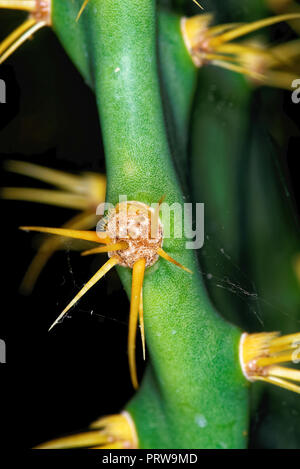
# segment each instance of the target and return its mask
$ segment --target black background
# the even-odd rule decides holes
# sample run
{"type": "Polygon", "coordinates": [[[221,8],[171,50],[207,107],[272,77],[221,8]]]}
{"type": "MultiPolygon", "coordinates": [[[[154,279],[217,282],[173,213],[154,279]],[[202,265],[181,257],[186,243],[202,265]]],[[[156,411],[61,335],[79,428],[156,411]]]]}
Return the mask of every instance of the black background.
{"type": "MultiPolygon", "coordinates": [[[[27,298],[18,294],[18,286],[34,253],[31,234],[18,231],[18,226],[25,224],[59,226],[74,214],[69,210],[19,202],[1,201],[1,296],[0,337],[7,342],[7,363],[0,366],[2,417],[5,413],[8,439],[20,447],[29,448],[38,443],[59,435],[83,428],[100,415],[118,412],[132,395],[127,359],[127,327],[129,302],[114,270],[85,296],[66,319],[49,333],[48,328],[67,303],[106,258],[84,259],[76,252],[57,252],[44,270],[32,295],[27,298]]],[[[93,94],[76,71],[51,31],[42,30],[0,68],[0,77],[7,83],[7,104],[1,104],[0,163],[8,159],[24,160],[68,171],[90,170],[104,172],[105,168],[99,123],[93,94]]],[[[284,150],[296,196],[299,203],[298,179],[299,137],[291,135],[284,150]]],[[[32,186],[40,184],[23,177],[2,172],[0,186],[32,186]]],[[[291,103],[290,93],[286,92],[282,111],[299,127],[300,107],[291,103]]],[[[2,35],[11,30],[12,23],[2,18],[2,35]]],[[[141,372],[144,367],[139,357],[138,365],[141,372]]],[[[19,20],[15,15],[13,20],[17,25],[19,20]]]]}

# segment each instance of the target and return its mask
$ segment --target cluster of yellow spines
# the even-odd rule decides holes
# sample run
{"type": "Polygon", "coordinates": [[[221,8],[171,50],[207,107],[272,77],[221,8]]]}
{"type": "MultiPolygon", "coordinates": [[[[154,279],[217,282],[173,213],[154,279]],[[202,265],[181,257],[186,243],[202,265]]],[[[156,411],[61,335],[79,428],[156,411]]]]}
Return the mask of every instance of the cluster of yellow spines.
{"type": "Polygon", "coordinates": [[[31,37],[40,29],[46,26],[51,26],[51,0],[0,0],[0,8],[19,10],[25,11],[29,13],[27,19],[4,40],[0,44],[0,64],[2,63],[20,47],[25,42],[31,37]]]}
{"type": "Polygon", "coordinates": [[[91,242],[97,246],[87,250],[83,250],[81,255],[87,255],[107,253],[109,258],[106,262],[89,280],[68,304],[51,326],[49,330],[53,328],[82,297],[112,268],[117,265],[132,268],[132,284],[128,341],[128,353],[131,378],[134,388],[138,387],[135,357],[135,347],[137,324],[139,318],[143,350],[143,356],[145,360],[145,339],[143,313],[143,296],[142,289],[145,269],[157,261],[161,257],[188,272],[190,271],[168,255],[162,248],[162,226],[159,215],[163,196],[154,209],[136,201],[123,202],[117,205],[115,210],[111,211],[105,223],[106,231],[91,231],[86,229],[95,227],[97,220],[96,207],[105,200],[106,181],[104,176],[84,172],[81,176],[72,175],[59,171],[24,162],[11,161],[6,163],[6,170],[35,178],[52,185],[58,189],[38,189],[6,187],[1,190],[2,199],[19,200],[43,203],[80,210],[79,214],[72,218],[61,228],[56,228],[36,226],[22,226],[22,230],[33,231],[50,235],[57,235],[52,238],[46,238],[41,245],[24,278],[21,287],[26,294],[31,291],[42,269],[53,253],[58,249],[65,238],[91,242]]]}
{"type": "Polygon", "coordinates": [[[284,363],[291,363],[295,365],[300,363],[300,333],[281,336],[278,332],[246,334],[242,334],[240,345],[240,360],[242,369],[245,376],[249,381],[262,381],[279,386],[300,394],[300,386],[294,383],[300,382],[300,370],[280,365],[284,363]]]}
{"type": "Polygon", "coordinates": [[[244,75],[250,78],[258,84],[290,89],[292,83],[298,76],[294,69],[294,59],[300,55],[300,41],[296,40],[284,43],[278,46],[266,46],[263,42],[255,40],[240,42],[235,41],[254,32],[283,21],[294,21],[300,19],[300,13],[288,13],[245,24],[234,23],[212,26],[214,16],[210,14],[203,14],[188,18],[182,18],[181,23],[182,34],[187,48],[195,65],[199,67],[209,64],[221,67],[244,75]]]}
{"type": "MultiPolygon", "coordinates": [[[[1,188],[0,193],[1,197],[8,200],[18,200],[45,204],[72,209],[78,213],[66,222],[63,227],[65,229],[71,229],[84,230],[94,228],[97,222],[96,207],[105,200],[106,186],[106,179],[104,175],[86,172],[79,175],[72,174],[57,170],[47,168],[31,163],[19,161],[7,161],[4,165],[4,170],[39,180],[54,187],[50,189],[7,187],[1,188]]],[[[59,249],[63,243],[64,238],[56,237],[45,237],[41,243],[34,258],[27,271],[22,282],[20,289],[23,294],[27,294],[31,293],[42,270],[55,251],[59,249]]]]}
{"type": "MultiPolygon", "coordinates": [[[[94,242],[94,248],[82,251],[82,255],[107,253],[109,258],[68,304],[49,329],[61,320],[71,307],[113,267],[119,265],[132,268],[132,282],[128,342],[128,350],[130,373],[134,388],[138,388],[138,383],[135,359],[135,343],[138,320],[140,324],[144,358],[145,354],[145,339],[143,313],[143,284],[145,269],[155,263],[160,257],[189,272],[189,270],[170,257],[162,248],[163,230],[159,215],[162,199],[158,202],[156,211],[136,200],[120,204],[107,218],[104,231],[91,231],[97,224],[96,207],[105,200],[106,181],[104,176],[87,173],[77,176],[23,162],[8,162],[5,167],[9,171],[35,178],[52,185],[53,189],[41,189],[8,187],[2,189],[1,194],[4,199],[29,201],[70,208],[80,212],[59,228],[32,226],[20,227],[26,231],[34,231],[48,235],[42,243],[23,280],[22,290],[27,293],[31,291],[42,269],[50,257],[60,246],[65,238],[94,242]],[[137,230],[135,239],[130,234],[129,225],[137,230]],[[112,230],[113,222],[117,223],[118,231],[112,230]],[[149,234],[153,227],[156,234],[154,238],[149,234]],[[125,211],[124,221],[120,214],[125,211]],[[145,229],[148,235],[144,236],[145,229]]],[[[209,63],[247,76],[255,83],[289,89],[297,75],[294,70],[294,59],[300,55],[300,41],[296,40],[270,47],[257,40],[237,41],[251,33],[280,22],[300,20],[300,13],[295,9],[284,14],[245,24],[236,23],[213,25],[214,16],[209,13],[181,19],[181,30],[184,41],[194,63],[199,68],[209,63]]],[[[273,333],[242,334],[240,345],[240,361],[243,373],[249,381],[263,381],[300,393],[300,371],[280,364],[289,362],[296,364],[300,362],[300,333],[283,336],[273,333]]],[[[125,412],[121,414],[105,417],[92,424],[88,431],[55,440],[37,448],[70,448],[77,447],[100,448],[138,448],[136,431],[130,415],[125,412]]],[[[46,26],[51,26],[51,0],[0,0],[0,8],[28,11],[28,19],[0,43],[0,64],[4,61],[38,30],[46,26]]],[[[292,1],[287,0],[269,0],[277,8],[292,1]]],[[[84,0],[75,22],[78,21],[89,0],[84,0]]]]}
{"type": "MultiPolygon", "coordinates": [[[[25,231],[32,231],[88,241],[104,245],[87,251],[83,251],[83,255],[104,253],[105,252],[109,254],[109,258],[106,262],[92,277],[83,287],[61,313],[51,326],[50,331],[82,297],[112,268],[117,265],[121,265],[132,268],[132,285],[129,324],[128,349],[130,372],[132,383],[135,389],[138,387],[138,383],[135,360],[135,345],[138,316],[140,320],[143,348],[145,357],[145,345],[143,315],[143,304],[142,289],[145,270],[147,262],[147,254],[144,248],[141,248],[141,243],[131,243],[132,240],[128,228],[131,218],[128,214],[128,211],[132,206],[137,207],[141,203],[132,201],[133,202],[126,202],[125,211],[128,216],[125,219],[125,226],[119,227],[119,230],[128,232],[128,234],[120,239],[118,234],[113,238],[110,231],[88,231],[60,228],[55,228],[35,226],[24,226],[20,228],[25,231]],[[127,258],[128,264],[124,264],[128,250],[130,252],[127,258]],[[130,261],[134,258],[133,262],[130,261]]],[[[185,270],[191,273],[187,268],[183,266],[173,259],[161,248],[159,243],[155,243],[155,251],[157,255],[185,270]]],[[[151,244],[151,249],[153,249],[150,236],[142,239],[142,244],[151,244]]],[[[138,228],[140,215],[137,208],[136,216],[136,225],[138,228]]],[[[159,204],[155,215],[159,220],[159,204]]],[[[136,239],[140,239],[139,232],[136,239]]],[[[145,206],[148,212],[150,207],[145,206]]]]}
{"type": "Polygon", "coordinates": [[[134,423],[128,412],[122,412],[122,413],[103,417],[92,423],[87,430],[80,433],[59,438],[36,446],[35,449],[70,449],[77,448],[100,449],[134,449],[138,448],[138,441],[134,423]]]}

